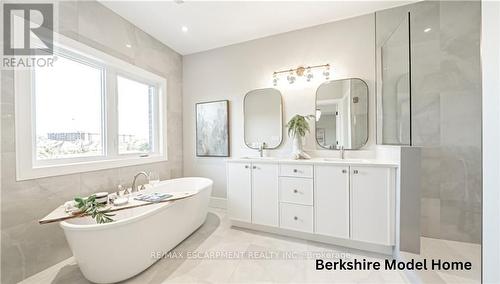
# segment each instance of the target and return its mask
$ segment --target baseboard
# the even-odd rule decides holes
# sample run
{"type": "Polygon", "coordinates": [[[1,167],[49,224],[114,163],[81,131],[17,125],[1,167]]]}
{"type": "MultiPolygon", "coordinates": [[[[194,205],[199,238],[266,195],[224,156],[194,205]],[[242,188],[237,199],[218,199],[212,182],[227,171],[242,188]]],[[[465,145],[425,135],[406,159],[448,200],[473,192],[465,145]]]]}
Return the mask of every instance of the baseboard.
{"type": "Polygon", "coordinates": [[[389,256],[393,255],[393,246],[389,246],[383,245],[373,244],[352,240],[342,239],[310,233],[297,231],[275,227],[272,227],[263,225],[253,224],[236,220],[231,220],[231,225],[237,227],[260,231],[275,234],[301,239],[314,241],[324,243],[360,250],[368,251],[389,256]]]}
{"type": "Polygon", "coordinates": [[[210,197],[209,206],[209,207],[216,208],[226,209],[227,207],[227,200],[226,198],[214,197],[210,197]]]}

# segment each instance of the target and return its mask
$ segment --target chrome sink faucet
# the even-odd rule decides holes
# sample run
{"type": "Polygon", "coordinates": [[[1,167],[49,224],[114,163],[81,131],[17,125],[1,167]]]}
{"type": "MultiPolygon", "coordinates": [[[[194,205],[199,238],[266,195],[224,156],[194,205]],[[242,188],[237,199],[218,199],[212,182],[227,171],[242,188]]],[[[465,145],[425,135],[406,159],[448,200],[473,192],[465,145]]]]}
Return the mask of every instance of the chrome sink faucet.
{"type": "Polygon", "coordinates": [[[258,152],[259,150],[259,156],[262,157],[263,157],[263,153],[266,146],[266,143],[264,142],[262,142],[259,146],[258,152]]]}
{"type": "Polygon", "coordinates": [[[134,177],[131,189],[130,188],[130,193],[134,192],[134,190],[138,192],[139,191],[145,189],[145,186],[143,185],[140,186],[140,189],[137,185],[136,187],[136,181],[139,176],[143,175],[149,182],[149,175],[147,173],[143,172],[138,172],[134,177]]]}
{"type": "Polygon", "coordinates": [[[341,146],[340,147],[340,155],[342,160],[344,160],[345,156],[345,150],[343,145],[341,146]]]}

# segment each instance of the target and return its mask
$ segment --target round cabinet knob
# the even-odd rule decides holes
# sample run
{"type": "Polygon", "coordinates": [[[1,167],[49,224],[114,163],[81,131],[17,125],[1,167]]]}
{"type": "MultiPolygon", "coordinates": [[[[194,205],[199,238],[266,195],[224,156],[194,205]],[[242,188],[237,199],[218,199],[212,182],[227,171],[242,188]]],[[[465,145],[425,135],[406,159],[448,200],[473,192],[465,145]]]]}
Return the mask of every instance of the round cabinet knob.
{"type": "Polygon", "coordinates": [[[296,173],[299,171],[297,169],[293,169],[293,172],[296,173]]]}
{"type": "Polygon", "coordinates": [[[343,168],[342,173],[347,173],[347,171],[348,170],[344,169],[343,168]]]}
{"type": "Polygon", "coordinates": [[[293,219],[295,220],[298,220],[298,217],[296,216],[295,215],[293,219]]]}
{"type": "Polygon", "coordinates": [[[250,167],[247,165],[245,165],[245,168],[248,169],[250,167]]]}
{"type": "Polygon", "coordinates": [[[258,167],[254,166],[251,168],[255,169],[258,167]]]}
{"type": "Polygon", "coordinates": [[[293,190],[294,193],[298,193],[298,190],[296,189],[293,190]]]}

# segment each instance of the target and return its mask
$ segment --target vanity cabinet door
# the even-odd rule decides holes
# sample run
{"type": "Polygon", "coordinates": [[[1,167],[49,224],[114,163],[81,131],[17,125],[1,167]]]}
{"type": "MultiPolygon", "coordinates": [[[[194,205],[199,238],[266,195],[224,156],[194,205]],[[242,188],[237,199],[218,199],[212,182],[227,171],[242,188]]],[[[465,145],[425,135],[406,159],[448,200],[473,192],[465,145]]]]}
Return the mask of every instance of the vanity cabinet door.
{"type": "Polygon", "coordinates": [[[251,191],[251,163],[227,163],[227,177],[228,199],[228,212],[230,219],[245,222],[251,222],[251,200],[252,196],[251,191]]]}
{"type": "Polygon", "coordinates": [[[395,203],[394,199],[395,177],[395,170],[391,168],[377,167],[351,167],[351,238],[355,240],[385,245],[394,245],[394,233],[395,203]]]}
{"type": "Polygon", "coordinates": [[[349,166],[337,165],[315,165],[315,192],[314,197],[315,219],[315,233],[318,234],[342,238],[349,238],[349,166]]]}
{"type": "Polygon", "coordinates": [[[257,224],[271,226],[278,226],[279,221],[278,216],[278,164],[254,163],[252,165],[252,223],[257,224]]]}

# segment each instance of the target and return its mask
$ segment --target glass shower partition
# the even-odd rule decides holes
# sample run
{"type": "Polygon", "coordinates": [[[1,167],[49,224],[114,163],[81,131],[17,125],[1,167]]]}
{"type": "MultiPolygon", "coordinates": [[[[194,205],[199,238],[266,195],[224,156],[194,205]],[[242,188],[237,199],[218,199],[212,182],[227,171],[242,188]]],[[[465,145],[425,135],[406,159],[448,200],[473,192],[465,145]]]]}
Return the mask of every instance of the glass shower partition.
{"type": "Polygon", "coordinates": [[[410,44],[409,15],[405,13],[399,22],[391,23],[384,26],[385,31],[379,27],[378,34],[381,39],[377,46],[377,66],[378,70],[377,74],[378,78],[377,83],[378,90],[377,95],[377,140],[378,144],[391,145],[411,145],[411,103],[410,96],[411,92],[410,83],[410,44]],[[386,29],[394,27],[393,31],[386,29]]]}

